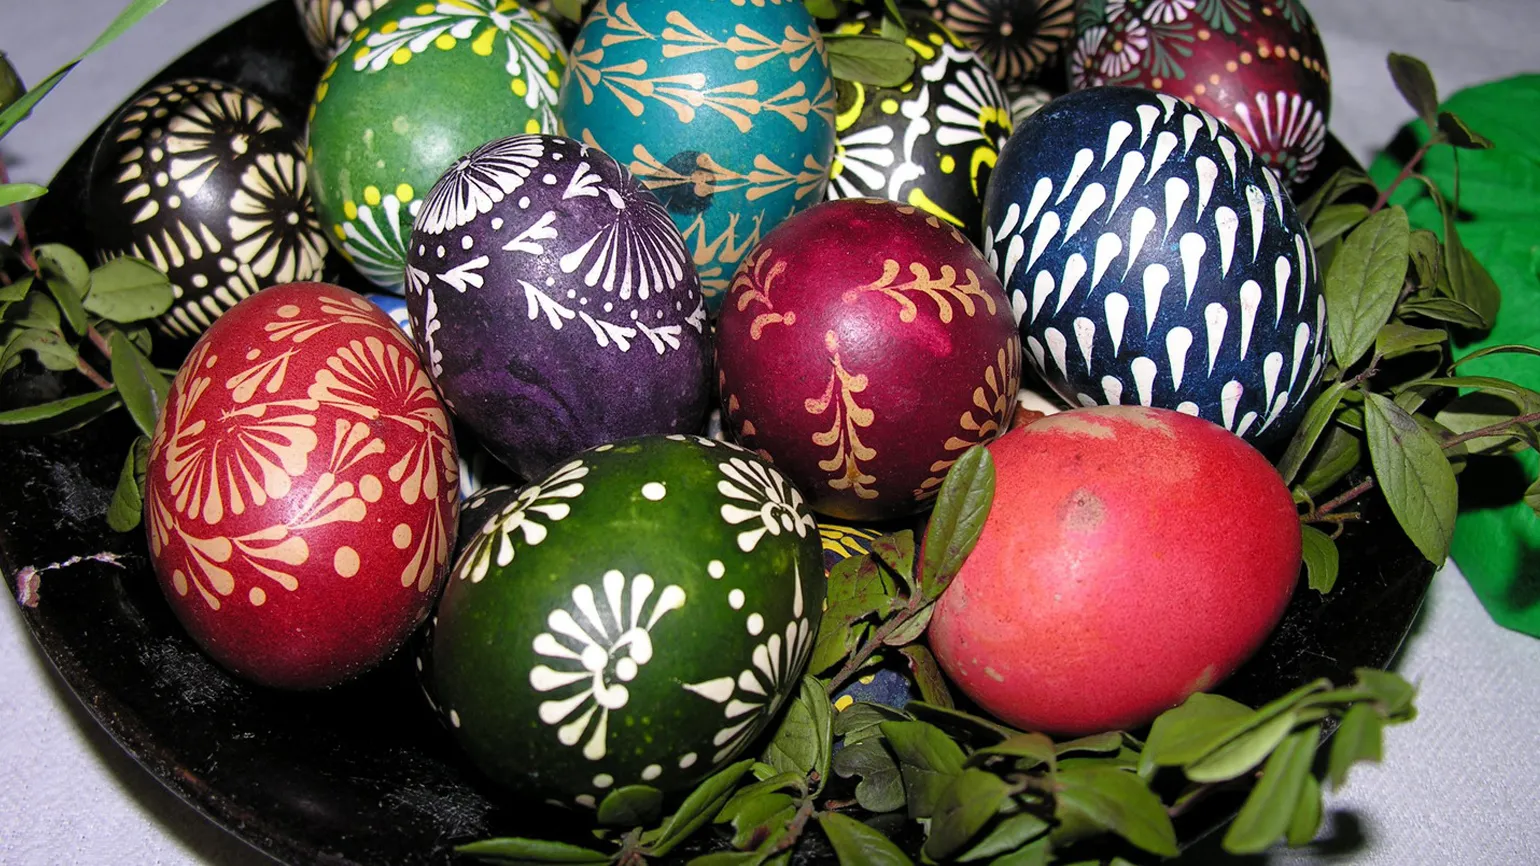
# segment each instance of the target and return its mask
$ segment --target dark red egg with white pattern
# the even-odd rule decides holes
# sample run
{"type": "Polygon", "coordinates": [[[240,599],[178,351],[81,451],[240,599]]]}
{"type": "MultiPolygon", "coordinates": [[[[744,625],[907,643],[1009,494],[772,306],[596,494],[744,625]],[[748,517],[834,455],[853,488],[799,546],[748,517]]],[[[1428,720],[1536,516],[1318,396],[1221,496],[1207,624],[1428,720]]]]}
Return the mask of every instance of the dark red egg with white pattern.
{"type": "Polygon", "coordinates": [[[1325,141],[1330,103],[1330,78],[1324,46],[1316,26],[1300,0],[1245,0],[1241,2],[1196,2],[1192,0],[1108,0],[1099,14],[1082,9],[1070,58],[1070,86],[1077,90],[1102,85],[1129,85],[1165,92],[1185,100],[1226,122],[1284,179],[1294,184],[1304,181],[1317,164],[1325,141]]]}
{"type": "Polygon", "coordinates": [[[721,311],[716,340],[725,432],[775,462],[823,514],[847,520],[877,520],[915,513],[929,506],[948,467],[971,445],[991,440],[1007,423],[1016,399],[1021,351],[1012,311],[994,271],[962,235],[938,218],[907,205],[876,199],[849,199],[824,203],[793,217],[765,236],[739,267],[721,311]]]}
{"type": "Polygon", "coordinates": [[[150,447],[144,506],[151,556],[163,592],[183,625],[211,657],[245,679],[280,688],[319,689],[350,679],[386,658],[424,619],[438,596],[454,544],[458,504],[457,461],[448,415],[409,341],[387,314],[353,292],[323,283],[294,283],[265,289],[233,306],[200,338],[174,380],[150,447]]]}

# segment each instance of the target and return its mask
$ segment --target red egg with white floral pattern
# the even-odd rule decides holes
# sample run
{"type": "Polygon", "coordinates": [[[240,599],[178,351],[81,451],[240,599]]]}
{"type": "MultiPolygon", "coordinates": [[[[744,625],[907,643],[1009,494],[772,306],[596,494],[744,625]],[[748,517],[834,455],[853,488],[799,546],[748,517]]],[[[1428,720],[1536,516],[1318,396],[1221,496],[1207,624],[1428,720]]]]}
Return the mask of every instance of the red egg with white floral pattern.
{"type": "Polygon", "coordinates": [[[1021,349],[1012,311],[994,271],[961,234],[938,218],[908,205],[878,199],[848,199],[820,204],[787,220],[767,235],[738,268],[721,311],[716,340],[724,430],[746,447],[758,450],[792,479],[817,511],[844,520],[877,520],[915,513],[929,506],[948,467],[971,445],[991,440],[1007,424],[1017,396],[1021,349]]]}
{"type": "Polygon", "coordinates": [[[447,412],[424,372],[414,348],[388,315],[354,292],[322,283],[292,283],[254,294],[229,310],[200,338],[173,382],[150,447],[144,504],[151,556],[163,592],[179,619],[209,656],[245,679],[280,688],[307,689],[330,686],[356,676],[386,658],[427,616],[442,584],[454,542],[457,513],[457,460],[447,412]]]}
{"type": "Polygon", "coordinates": [[[1294,185],[1304,180],[1317,165],[1325,140],[1330,103],[1330,76],[1321,36],[1301,0],[1247,0],[1221,3],[1196,0],[1106,0],[1099,13],[1087,7],[1077,19],[1077,32],[1070,56],[1070,86],[1077,90],[1102,85],[1136,86],[1172,94],[1193,104],[1229,124],[1281,176],[1294,185]]]}

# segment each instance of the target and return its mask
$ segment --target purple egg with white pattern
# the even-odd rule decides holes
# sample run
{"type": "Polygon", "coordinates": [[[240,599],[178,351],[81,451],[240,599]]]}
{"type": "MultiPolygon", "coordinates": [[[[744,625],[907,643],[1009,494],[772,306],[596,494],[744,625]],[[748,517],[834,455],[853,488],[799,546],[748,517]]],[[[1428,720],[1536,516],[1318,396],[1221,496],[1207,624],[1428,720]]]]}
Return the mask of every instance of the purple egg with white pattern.
{"type": "Polygon", "coordinates": [[[707,316],[695,267],[666,209],[620,163],[599,149],[567,137],[521,135],[489,142],[456,161],[433,188],[414,223],[409,248],[405,293],[414,337],[430,374],[457,418],[470,427],[492,454],[524,477],[537,477],[559,461],[589,447],[640,434],[697,432],[703,423],[709,397],[707,316]]]}

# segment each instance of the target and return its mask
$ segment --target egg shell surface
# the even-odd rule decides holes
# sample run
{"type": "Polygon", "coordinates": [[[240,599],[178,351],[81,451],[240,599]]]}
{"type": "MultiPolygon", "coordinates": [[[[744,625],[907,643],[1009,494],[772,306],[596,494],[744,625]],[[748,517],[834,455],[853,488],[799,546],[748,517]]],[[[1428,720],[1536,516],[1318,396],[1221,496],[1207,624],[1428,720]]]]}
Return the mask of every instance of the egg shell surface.
{"type": "Polygon", "coordinates": [[[743,445],[768,455],[808,496],[816,511],[841,520],[875,521],[916,513],[929,506],[948,467],[971,445],[988,441],[1008,423],[1018,389],[1021,348],[1009,306],[990,267],[962,235],[938,218],[910,206],[879,199],[850,199],[824,203],[787,221],[764,239],[739,269],[716,329],[717,361],[725,431],[743,445]]]}
{"type": "Polygon", "coordinates": [[[414,337],[447,404],[495,456],[523,477],[532,478],[587,447],[646,433],[698,432],[704,423],[708,398],[706,313],[696,273],[677,230],[656,198],[606,152],[566,137],[523,135],[487,143],[455,163],[433,189],[413,229],[405,293],[414,337]]]}
{"type": "Polygon", "coordinates": [[[988,63],[999,81],[1006,85],[1032,83],[1044,78],[1074,33],[1075,12],[1073,0],[923,0],[931,15],[958,35],[988,63]]]}
{"type": "Polygon", "coordinates": [[[169,277],[176,301],[156,322],[162,334],[187,346],[222,313],[250,294],[272,285],[320,277],[328,244],[314,207],[300,140],[301,131],[261,98],[234,85],[192,77],[154,86],[135,97],[112,119],[93,158],[89,182],[89,217],[100,262],[126,255],[145,259],[169,277]]]}
{"type": "Polygon", "coordinates": [[[405,336],[384,313],[355,293],[327,284],[301,283],[268,288],[230,309],[199,341],[173,381],[150,447],[145,496],[146,524],[155,571],[171,608],[201,647],[226,668],[257,683],[302,690],[333,685],[363,672],[389,655],[428,614],[449,566],[458,511],[456,453],[446,412],[405,336]]]}
{"type": "Polygon", "coordinates": [[[1121,86],[1068,93],[1039,110],[1007,142],[986,195],[986,251],[1007,289],[1029,356],[1042,376],[1070,405],[1135,404],[1168,408],[1207,418],[1266,450],[1288,440],[1314,395],[1328,352],[1325,303],[1311,241],[1283,183],[1227,125],[1171,95],[1121,86]]]}
{"type": "Polygon", "coordinates": [[[386,291],[401,293],[409,232],[424,197],[445,170],[465,153],[490,140],[518,132],[555,132],[558,86],[566,65],[566,52],[548,20],[512,0],[391,0],[372,14],[353,34],[352,42],[338,52],[323,73],[312,104],[307,154],[320,216],[343,253],[364,276],[386,291]]]}
{"type": "Polygon", "coordinates": [[[700,436],[641,436],[587,450],[526,487],[466,545],[437,611],[431,654],[431,694],[454,736],[478,767],[513,792],[562,804],[592,807],[613,788],[642,783],[668,791],[685,790],[740,753],[770,722],[787,696],[796,693],[818,626],[825,590],[817,526],[801,497],[779,470],[745,450],[700,436]]]}
{"type": "Polygon", "coordinates": [[[761,237],[788,216],[823,200],[834,148],[834,87],[819,26],[802,3],[783,0],[751,3],[674,3],[599,0],[587,17],[572,48],[572,65],[564,83],[561,107],[562,133],[606,149],[661,198],[683,235],[699,272],[708,306],[715,311],[737,265],[761,237]]]}

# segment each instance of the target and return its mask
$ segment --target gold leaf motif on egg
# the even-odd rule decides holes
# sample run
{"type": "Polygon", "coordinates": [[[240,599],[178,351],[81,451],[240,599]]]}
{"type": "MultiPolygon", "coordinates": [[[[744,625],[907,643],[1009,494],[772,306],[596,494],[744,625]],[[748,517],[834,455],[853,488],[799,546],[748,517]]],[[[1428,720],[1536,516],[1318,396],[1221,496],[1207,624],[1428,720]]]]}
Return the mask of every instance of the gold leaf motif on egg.
{"type": "Polygon", "coordinates": [[[804,408],[809,414],[817,416],[832,412],[832,422],[829,429],[811,436],[812,443],[822,448],[834,448],[834,454],[816,464],[825,472],[839,472],[839,476],[826,480],[829,487],[837,491],[852,490],[860,499],[875,499],[879,493],[870,487],[878,480],[861,467],[861,462],[876,459],[878,452],[860,441],[860,430],[871,426],[876,419],[873,411],[858,404],[855,396],[865,391],[869,383],[865,374],[852,374],[845,369],[838,347],[838,339],[832,330],[825,333],[825,346],[831,354],[832,371],[822,395],[804,400],[804,408]]]}
{"type": "Polygon", "coordinates": [[[885,295],[899,303],[899,321],[911,324],[918,316],[918,307],[907,293],[916,293],[926,296],[936,304],[941,323],[950,323],[954,316],[953,301],[959,305],[966,316],[974,317],[978,309],[974,299],[979,299],[989,315],[994,315],[996,311],[995,299],[982,289],[977,275],[970,269],[965,269],[965,275],[961,283],[955,268],[945,264],[934,277],[923,263],[916,261],[909,264],[908,270],[912,278],[905,282],[895,282],[903,268],[895,259],[887,259],[883,266],[883,273],[878,279],[845,292],[842,299],[848,304],[864,294],[874,292],[885,295]]]}
{"type": "Polygon", "coordinates": [[[943,446],[951,456],[934,462],[930,467],[931,474],[913,493],[917,498],[928,499],[937,495],[945,475],[963,451],[977,444],[985,444],[997,437],[1005,430],[1012,414],[1020,385],[1021,351],[1019,336],[1013,335],[1007,348],[998,352],[994,363],[986,368],[983,382],[972,394],[973,405],[958,418],[963,435],[950,437],[943,446]]]}
{"type": "Polygon", "coordinates": [[[755,316],[750,326],[750,337],[757,342],[766,327],[773,324],[794,325],[797,319],[795,311],[781,312],[776,311],[771,295],[775,280],[789,267],[785,259],[779,259],[766,271],[766,262],[772,252],[767,246],[755,250],[755,252],[735,276],[728,294],[736,296],[736,308],[743,312],[752,303],[762,304],[766,309],[755,316]]]}

